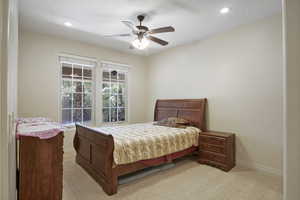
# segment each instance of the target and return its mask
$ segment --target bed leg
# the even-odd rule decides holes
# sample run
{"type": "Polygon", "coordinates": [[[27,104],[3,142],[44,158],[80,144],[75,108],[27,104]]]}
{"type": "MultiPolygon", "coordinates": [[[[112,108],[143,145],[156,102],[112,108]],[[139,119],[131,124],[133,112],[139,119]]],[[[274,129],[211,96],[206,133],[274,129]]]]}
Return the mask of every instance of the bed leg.
{"type": "Polygon", "coordinates": [[[112,173],[112,175],[109,180],[107,185],[104,188],[103,186],[103,190],[109,195],[112,195],[117,193],[118,183],[118,178],[115,173],[112,173]]]}

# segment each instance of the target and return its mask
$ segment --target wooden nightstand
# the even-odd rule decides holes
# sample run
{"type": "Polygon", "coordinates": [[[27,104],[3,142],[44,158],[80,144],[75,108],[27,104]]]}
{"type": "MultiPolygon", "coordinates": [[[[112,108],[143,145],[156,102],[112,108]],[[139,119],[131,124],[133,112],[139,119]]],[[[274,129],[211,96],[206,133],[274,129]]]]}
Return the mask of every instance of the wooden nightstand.
{"type": "Polygon", "coordinates": [[[199,136],[199,158],[198,162],[202,164],[207,164],[221,169],[227,172],[231,170],[235,165],[235,135],[231,133],[227,133],[211,131],[206,131],[208,132],[201,132],[199,136]]]}

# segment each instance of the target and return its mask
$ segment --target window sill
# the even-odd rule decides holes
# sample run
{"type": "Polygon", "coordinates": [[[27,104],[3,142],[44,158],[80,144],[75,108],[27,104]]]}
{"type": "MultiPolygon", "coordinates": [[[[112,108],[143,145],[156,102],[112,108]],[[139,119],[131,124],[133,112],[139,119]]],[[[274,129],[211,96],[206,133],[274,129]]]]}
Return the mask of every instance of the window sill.
{"type": "MultiPolygon", "coordinates": [[[[94,127],[104,127],[115,126],[128,125],[129,123],[128,121],[124,121],[122,122],[103,122],[98,125],[100,126],[96,126],[91,123],[85,124],[84,124],[85,126],[94,127]]],[[[66,131],[75,131],[76,129],[75,123],[71,123],[73,124],[64,124],[62,125],[65,132],[66,131]]]]}
{"type": "Polygon", "coordinates": [[[65,132],[66,131],[74,131],[76,129],[75,124],[63,124],[62,126],[65,132]]]}
{"type": "MultiPolygon", "coordinates": [[[[75,123],[72,123],[68,124],[62,124],[63,128],[68,131],[71,130],[75,130],[76,128],[75,123]]],[[[82,125],[88,126],[92,126],[92,123],[87,123],[85,124],[82,125]]]]}
{"type": "Polygon", "coordinates": [[[124,121],[122,122],[103,122],[99,125],[104,126],[116,126],[123,125],[127,125],[130,123],[128,121],[124,121]]]}

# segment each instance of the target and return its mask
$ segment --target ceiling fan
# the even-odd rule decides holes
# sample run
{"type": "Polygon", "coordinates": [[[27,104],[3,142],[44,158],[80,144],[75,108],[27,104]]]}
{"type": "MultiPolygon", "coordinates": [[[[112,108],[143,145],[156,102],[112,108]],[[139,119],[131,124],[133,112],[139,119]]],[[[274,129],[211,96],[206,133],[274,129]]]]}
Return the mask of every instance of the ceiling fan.
{"type": "Polygon", "coordinates": [[[149,45],[149,40],[161,45],[164,46],[168,45],[168,42],[159,38],[152,36],[153,34],[170,32],[174,32],[176,30],[171,26],[162,27],[160,28],[150,29],[146,26],[143,26],[142,23],[145,17],[144,15],[138,15],[137,18],[139,21],[139,25],[135,26],[133,22],[128,20],[122,20],[121,22],[131,29],[132,33],[109,35],[105,37],[124,37],[137,36],[137,38],[133,41],[131,46],[129,47],[131,48],[144,49],[149,45]]]}

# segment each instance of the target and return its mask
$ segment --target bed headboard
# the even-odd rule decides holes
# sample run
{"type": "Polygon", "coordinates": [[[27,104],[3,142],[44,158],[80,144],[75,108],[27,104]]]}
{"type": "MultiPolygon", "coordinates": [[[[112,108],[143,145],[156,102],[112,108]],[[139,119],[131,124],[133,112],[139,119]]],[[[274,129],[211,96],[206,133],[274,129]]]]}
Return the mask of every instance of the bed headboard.
{"type": "Polygon", "coordinates": [[[203,131],[206,131],[205,109],[206,107],[207,99],[205,98],[203,99],[173,99],[157,100],[156,102],[154,114],[154,121],[158,121],[169,117],[176,117],[185,119],[191,121],[193,125],[199,128],[203,131]]]}

